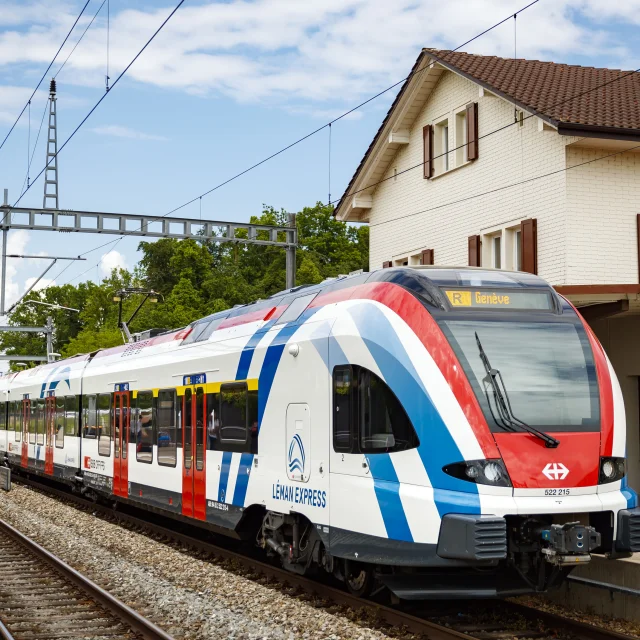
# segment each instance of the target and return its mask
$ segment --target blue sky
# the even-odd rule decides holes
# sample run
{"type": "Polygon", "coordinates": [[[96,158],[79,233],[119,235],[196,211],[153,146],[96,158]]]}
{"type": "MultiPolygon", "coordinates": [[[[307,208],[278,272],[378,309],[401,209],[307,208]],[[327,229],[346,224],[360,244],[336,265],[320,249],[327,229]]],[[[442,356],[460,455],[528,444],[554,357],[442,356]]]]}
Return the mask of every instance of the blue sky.
{"type": "MultiPolygon", "coordinates": [[[[525,5],[525,0],[321,0],[228,0],[224,3],[188,0],[59,157],[61,208],[161,215],[292,142],[406,75],[423,46],[453,48],[525,5]]],[[[630,69],[640,67],[640,0],[542,0],[518,17],[518,56],[601,67],[630,69]]],[[[0,133],[5,136],[86,0],[4,0],[0,6],[0,133]]],[[[260,212],[264,203],[294,211],[328,197],[328,134],[327,129],[202,200],[202,218],[243,221],[260,212]]],[[[58,77],[59,145],[103,94],[106,68],[106,4],[58,77]]],[[[379,126],[397,90],[393,90],[332,127],[331,197],[339,197],[379,126]]],[[[140,2],[110,0],[110,77],[114,79],[174,6],[164,0],[140,2]]],[[[10,232],[10,251],[34,254],[76,255],[117,237],[16,232],[10,232]]],[[[87,263],[76,263],[59,276],[62,265],[54,267],[46,281],[64,284],[92,267],[82,278],[101,278],[115,265],[133,267],[139,258],[136,238],[126,238],[116,245],[89,254],[87,263]]],[[[0,153],[0,187],[8,187],[11,204],[17,199],[26,175],[29,127],[26,113],[0,153]]],[[[513,56],[513,25],[511,21],[463,48],[474,54],[513,56]]],[[[18,296],[45,265],[44,261],[13,261],[7,270],[10,299],[18,296]]],[[[103,1],[92,0],[52,70],[58,69],[103,1]]],[[[31,153],[47,97],[48,80],[33,100],[31,111],[31,153]]],[[[41,206],[43,190],[41,178],[24,197],[19,206],[41,206]]],[[[32,178],[45,166],[44,123],[31,170],[32,178]]],[[[201,208],[194,203],[179,213],[198,218],[201,208]]]]}

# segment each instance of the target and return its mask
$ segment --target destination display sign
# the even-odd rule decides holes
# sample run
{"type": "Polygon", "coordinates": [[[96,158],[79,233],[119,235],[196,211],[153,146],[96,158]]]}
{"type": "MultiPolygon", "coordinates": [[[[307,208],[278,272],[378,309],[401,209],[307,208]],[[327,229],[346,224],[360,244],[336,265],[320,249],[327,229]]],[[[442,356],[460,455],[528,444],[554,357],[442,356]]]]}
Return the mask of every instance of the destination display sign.
{"type": "Polygon", "coordinates": [[[492,289],[467,289],[445,290],[445,294],[453,308],[505,309],[519,310],[553,310],[551,295],[545,291],[508,291],[497,289],[492,289]]]}

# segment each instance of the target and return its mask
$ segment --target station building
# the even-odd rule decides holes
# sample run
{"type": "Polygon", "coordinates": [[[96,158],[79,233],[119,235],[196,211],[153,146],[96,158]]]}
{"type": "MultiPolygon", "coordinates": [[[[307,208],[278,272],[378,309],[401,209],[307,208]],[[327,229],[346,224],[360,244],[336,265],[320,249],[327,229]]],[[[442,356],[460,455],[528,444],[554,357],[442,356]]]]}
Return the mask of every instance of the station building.
{"type": "Polygon", "coordinates": [[[425,264],[493,267],[538,273],[578,307],[604,346],[620,380],[626,405],[630,485],[640,488],[640,74],[615,70],[424,49],[361,161],[335,213],[337,219],[370,224],[370,268],[425,264]]]}

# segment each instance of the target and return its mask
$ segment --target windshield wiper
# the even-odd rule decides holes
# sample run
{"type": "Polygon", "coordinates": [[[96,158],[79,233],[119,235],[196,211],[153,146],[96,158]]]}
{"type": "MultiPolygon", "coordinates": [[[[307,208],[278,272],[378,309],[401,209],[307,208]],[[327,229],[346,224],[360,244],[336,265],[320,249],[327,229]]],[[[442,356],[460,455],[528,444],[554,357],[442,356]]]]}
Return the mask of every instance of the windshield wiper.
{"type": "Polygon", "coordinates": [[[489,360],[483,348],[477,332],[475,332],[475,335],[480,357],[484,366],[487,375],[483,380],[489,408],[496,423],[507,430],[514,431],[519,428],[544,441],[547,448],[556,448],[560,444],[559,441],[546,433],[535,428],[522,421],[515,416],[512,409],[506,388],[500,371],[491,367],[489,360]],[[491,385],[494,396],[499,418],[495,415],[489,398],[487,383],[491,385]]]}

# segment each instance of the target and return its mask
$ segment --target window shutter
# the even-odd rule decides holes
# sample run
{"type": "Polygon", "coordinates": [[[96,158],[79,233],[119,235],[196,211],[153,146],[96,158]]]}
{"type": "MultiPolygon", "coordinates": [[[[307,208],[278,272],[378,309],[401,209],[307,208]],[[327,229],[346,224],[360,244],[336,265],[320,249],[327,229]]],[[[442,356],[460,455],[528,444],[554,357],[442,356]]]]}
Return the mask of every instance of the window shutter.
{"type": "Polygon", "coordinates": [[[421,261],[421,265],[434,265],[434,250],[432,249],[422,250],[421,261]]]}
{"type": "Polygon", "coordinates": [[[384,261],[382,266],[384,267],[382,268],[390,268],[392,266],[392,262],[390,261],[384,261]]]}
{"type": "Polygon", "coordinates": [[[480,267],[481,241],[479,235],[474,235],[468,237],[468,258],[469,266],[473,266],[480,267]]]}
{"type": "Polygon", "coordinates": [[[467,156],[468,160],[476,160],[479,156],[478,133],[478,103],[474,103],[467,105],[466,110],[467,156]]]}
{"type": "Polygon", "coordinates": [[[538,274],[537,249],[537,219],[528,219],[521,222],[521,255],[522,271],[534,274],[538,274]]]}
{"type": "Polygon", "coordinates": [[[433,174],[433,129],[432,125],[427,125],[423,127],[423,177],[427,179],[431,178],[433,174]]]}

